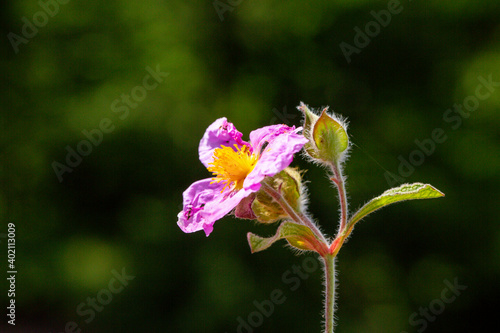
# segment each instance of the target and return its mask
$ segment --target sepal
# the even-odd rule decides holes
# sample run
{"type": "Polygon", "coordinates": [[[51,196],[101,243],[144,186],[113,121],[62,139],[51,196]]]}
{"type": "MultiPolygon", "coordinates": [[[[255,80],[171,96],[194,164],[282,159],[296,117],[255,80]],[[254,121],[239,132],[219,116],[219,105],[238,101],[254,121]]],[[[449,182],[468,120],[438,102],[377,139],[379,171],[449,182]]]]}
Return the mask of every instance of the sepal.
{"type": "Polygon", "coordinates": [[[252,253],[259,252],[269,248],[272,244],[281,239],[286,239],[291,246],[297,249],[305,251],[314,251],[319,253],[322,255],[328,252],[328,247],[317,238],[316,237],[309,227],[290,222],[283,222],[277,230],[276,234],[274,236],[266,238],[248,232],[247,237],[252,253]]]}
{"type": "Polygon", "coordinates": [[[296,107],[304,114],[303,131],[304,137],[310,141],[304,145],[304,149],[308,155],[314,158],[319,158],[317,149],[312,138],[312,136],[314,125],[317,121],[319,117],[314,113],[302,102],[301,102],[300,106],[296,107]]]}
{"type": "Polygon", "coordinates": [[[240,203],[236,206],[235,211],[234,213],[237,218],[253,220],[257,218],[252,209],[252,205],[255,199],[256,195],[256,193],[251,193],[250,195],[240,201],[240,203]]]}

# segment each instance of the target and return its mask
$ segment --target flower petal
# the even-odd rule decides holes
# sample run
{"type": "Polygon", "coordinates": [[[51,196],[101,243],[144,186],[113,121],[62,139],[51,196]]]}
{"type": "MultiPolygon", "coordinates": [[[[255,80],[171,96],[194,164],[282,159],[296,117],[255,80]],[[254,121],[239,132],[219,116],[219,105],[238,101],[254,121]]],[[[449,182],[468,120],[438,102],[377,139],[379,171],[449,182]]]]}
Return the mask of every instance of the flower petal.
{"type": "Polygon", "coordinates": [[[251,190],[241,189],[241,190],[232,192],[226,191],[222,195],[218,196],[208,203],[207,204],[202,214],[207,220],[211,220],[215,221],[223,217],[234,209],[243,199],[255,191],[251,190]]]}
{"type": "Polygon", "coordinates": [[[183,210],[178,215],[178,224],[182,231],[189,233],[204,230],[207,236],[212,232],[215,219],[211,219],[203,215],[206,205],[220,197],[223,186],[223,184],[210,182],[214,181],[210,178],[200,180],[192,184],[183,194],[183,210]]]}
{"type": "Polygon", "coordinates": [[[208,127],[199,144],[199,157],[201,162],[207,167],[213,160],[213,151],[223,145],[231,147],[235,144],[240,145],[249,144],[242,140],[242,133],[238,131],[232,123],[228,122],[226,118],[224,117],[218,119],[208,127]]]}
{"type": "Polygon", "coordinates": [[[273,125],[260,128],[251,132],[250,135],[250,142],[255,151],[259,153],[263,145],[267,142],[271,142],[276,137],[286,132],[295,129],[290,127],[283,124],[279,124],[277,125],[273,125]]]}
{"type": "Polygon", "coordinates": [[[214,183],[212,178],[200,180],[192,184],[183,194],[183,210],[178,215],[178,225],[184,232],[189,233],[204,230],[207,237],[213,230],[213,226],[215,222],[223,217],[236,207],[240,201],[253,192],[252,190],[242,190],[232,192],[228,190],[223,191],[224,183],[214,183]]]}
{"type": "Polygon", "coordinates": [[[308,141],[303,135],[297,133],[301,128],[296,129],[283,125],[273,125],[252,132],[250,136],[253,145],[255,142],[254,150],[262,148],[265,142],[269,144],[261,151],[260,156],[254,168],[244,181],[243,188],[257,191],[260,187],[260,182],[267,176],[273,176],[289,166],[293,159],[293,155],[301,150],[308,141]]]}

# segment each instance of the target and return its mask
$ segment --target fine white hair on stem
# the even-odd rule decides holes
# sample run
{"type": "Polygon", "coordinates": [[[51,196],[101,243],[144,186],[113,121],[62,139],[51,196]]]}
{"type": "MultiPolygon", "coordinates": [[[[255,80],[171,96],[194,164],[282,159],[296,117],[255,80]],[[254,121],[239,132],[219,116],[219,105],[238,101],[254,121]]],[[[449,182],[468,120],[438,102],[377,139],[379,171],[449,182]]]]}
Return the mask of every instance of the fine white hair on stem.
{"type": "MultiPolygon", "coordinates": [[[[343,189],[345,197],[345,203],[344,201],[345,208],[345,212],[346,220],[350,219],[349,218],[349,200],[350,198],[346,191],[347,185],[347,175],[344,174],[342,166],[339,166],[340,172],[341,177],[342,177],[341,181],[343,184],[343,189]]],[[[337,193],[337,197],[339,204],[339,222],[342,218],[342,213],[343,213],[341,204],[340,204],[343,199],[341,198],[341,194],[338,190],[338,185],[333,181],[331,181],[330,184],[331,188],[335,189],[337,193]]],[[[328,177],[330,181],[335,176],[331,173],[328,173],[327,176],[328,177]]]]}
{"type": "Polygon", "coordinates": [[[336,322],[335,317],[335,312],[337,308],[337,295],[336,291],[337,287],[337,272],[335,268],[336,264],[336,257],[322,257],[323,269],[324,273],[323,278],[323,293],[324,299],[323,326],[323,331],[326,333],[333,333],[336,322]],[[332,262],[328,262],[329,259],[332,262]]]}

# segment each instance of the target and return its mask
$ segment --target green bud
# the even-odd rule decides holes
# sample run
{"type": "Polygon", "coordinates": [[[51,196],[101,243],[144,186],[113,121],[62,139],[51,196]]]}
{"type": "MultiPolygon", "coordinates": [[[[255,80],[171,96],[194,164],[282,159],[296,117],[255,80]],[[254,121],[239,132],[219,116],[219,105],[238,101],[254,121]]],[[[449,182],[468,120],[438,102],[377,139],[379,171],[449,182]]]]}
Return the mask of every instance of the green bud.
{"type": "MultiPolygon", "coordinates": [[[[301,177],[300,172],[295,169],[288,167],[270,179],[269,183],[274,189],[280,193],[287,202],[290,207],[296,211],[301,211],[302,205],[301,196],[302,192],[301,183],[301,177]]],[[[288,217],[288,215],[282,208],[279,203],[274,200],[271,196],[264,191],[261,190],[257,192],[256,196],[251,205],[251,209],[255,215],[257,220],[262,223],[272,223],[288,217]]]]}
{"type": "Polygon", "coordinates": [[[346,130],[346,125],[338,118],[327,113],[328,108],[324,108],[320,116],[318,116],[309,110],[305,104],[301,103],[298,109],[304,113],[303,135],[310,141],[304,146],[305,150],[313,160],[327,162],[342,162],[350,144],[346,130]]]}
{"type": "Polygon", "coordinates": [[[257,197],[253,202],[251,206],[252,210],[255,215],[257,220],[262,223],[273,223],[286,217],[287,216],[278,203],[273,200],[269,195],[264,192],[260,192],[257,197]]]}
{"type": "Polygon", "coordinates": [[[341,157],[341,155],[348,147],[349,143],[347,134],[341,123],[326,113],[326,109],[324,109],[321,115],[315,124],[313,130],[313,138],[319,151],[320,158],[330,161],[337,160],[341,157]]]}

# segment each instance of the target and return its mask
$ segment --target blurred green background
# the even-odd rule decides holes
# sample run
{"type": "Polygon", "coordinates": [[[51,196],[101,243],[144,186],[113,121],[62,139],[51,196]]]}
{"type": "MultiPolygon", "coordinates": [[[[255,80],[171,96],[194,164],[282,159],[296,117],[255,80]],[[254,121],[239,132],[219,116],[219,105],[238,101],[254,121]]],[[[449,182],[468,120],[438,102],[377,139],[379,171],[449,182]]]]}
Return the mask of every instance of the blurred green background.
{"type": "MultiPolygon", "coordinates": [[[[320,332],[322,316],[322,275],[312,256],[296,256],[279,244],[264,252],[251,255],[245,238],[248,231],[269,236],[275,227],[227,217],[217,223],[209,239],[203,233],[183,234],[176,224],[184,190],[196,180],[210,176],[199,161],[196,147],[207,126],[224,115],[247,137],[251,130],[278,122],[300,126],[300,114],[295,108],[301,100],[315,109],[326,105],[349,119],[353,148],[346,168],[351,209],[388,189],[387,171],[399,176],[398,182],[429,182],[445,193],[446,198],[402,203],[375,213],[359,224],[338,257],[338,332],[468,332],[499,325],[491,313],[500,297],[500,230],[498,226],[500,122],[500,1],[403,1],[398,5],[390,1],[300,1],[254,0],[188,1],[164,0],[86,2],[73,0],[45,1],[1,1],[1,113],[0,206],[1,276],[2,332],[150,332],[320,332]],[[16,225],[16,326],[7,325],[7,263],[6,236],[8,222],[16,225]],[[278,288],[286,299],[268,317],[256,314],[256,303],[264,301],[278,288]],[[450,304],[441,302],[444,289],[456,280],[467,288],[450,304]],[[113,278],[125,270],[130,279],[120,292],[110,293],[121,285],[113,278]],[[429,144],[434,129],[442,128],[441,143],[429,144]],[[475,111],[458,113],[452,109],[465,103],[475,111]],[[347,61],[340,45],[356,47],[347,61]],[[68,158],[68,151],[80,149],[86,156],[68,158]],[[294,272],[294,265],[308,268],[308,276],[294,272]],[[427,142],[428,156],[414,141],[427,142]],[[241,319],[259,327],[239,327],[241,319]],[[156,81],[146,75],[155,70],[160,72],[156,81]],[[481,78],[498,82],[482,87],[481,78]],[[358,33],[369,28],[369,41],[358,33]],[[97,144],[85,145],[88,133],[97,144]],[[97,297],[95,311],[87,301],[97,297]],[[383,20],[388,7],[395,12],[383,20]],[[419,311],[431,307],[427,318],[419,311]],[[414,163],[402,168],[403,159],[414,163]]],[[[329,234],[336,232],[338,213],[336,194],[322,170],[297,158],[293,164],[307,170],[311,212],[329,234]]]]}

